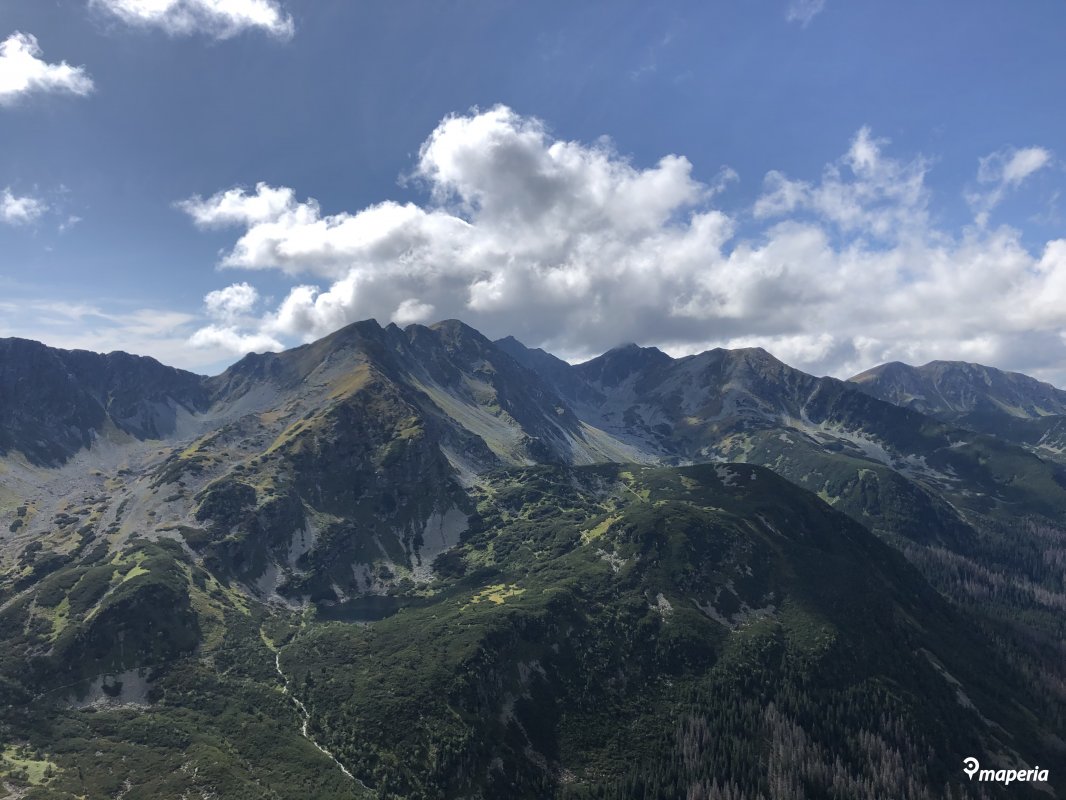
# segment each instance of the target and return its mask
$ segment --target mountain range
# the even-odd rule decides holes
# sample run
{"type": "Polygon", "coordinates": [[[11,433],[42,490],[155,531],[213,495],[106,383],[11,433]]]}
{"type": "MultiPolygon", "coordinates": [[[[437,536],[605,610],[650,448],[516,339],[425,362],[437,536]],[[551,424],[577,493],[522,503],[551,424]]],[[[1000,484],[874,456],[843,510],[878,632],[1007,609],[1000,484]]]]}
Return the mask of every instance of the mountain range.
{"type": "Polygon", "coordinates": [[[1066,796],[1066,467],[1060,447],[1066,392],[1021,375],[963,363],[887,364],[845,381],[807,375],[755,347],[673,358],[657,349],[626,345],[575,366],[509,337],[494,342],[454,319],[431,326],[359,322],[285,353],[250,354],[216,377],[202,377],[135,356],[57,350],[23,340],[0,341],[0,787],[25,797],[359,797],[933,798],[1066,796]],[[1047,783],[1005,787],[969,783],[961,769],[967,755],[1006,768],[1047,767],[1047,783]]]}

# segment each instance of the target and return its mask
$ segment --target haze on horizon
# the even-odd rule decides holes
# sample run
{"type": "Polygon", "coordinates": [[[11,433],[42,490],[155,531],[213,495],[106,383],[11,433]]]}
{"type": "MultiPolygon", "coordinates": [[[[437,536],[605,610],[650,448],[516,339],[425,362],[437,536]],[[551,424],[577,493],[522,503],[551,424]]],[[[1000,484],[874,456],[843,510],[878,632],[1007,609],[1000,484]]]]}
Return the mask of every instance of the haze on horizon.
{"type": "Polygon", "coordinates": [[[1066,8],[984,1],[963,6],[800,0],[675,5],[669,12],[637,3],[525,6],[474,1],[438,6],[273,0],[65,1],[46,8],[32,0],[9,0],[0,16],[0,333],[38,339],[54,346],[141,353],[200,372],[216,372],[245,352],[286,348],[366,317],[401,324],[457,317],[493,338],[509,335],[573,361],[629,340],[681,355],[716,347],[760,346],[807,372],[845,377],[884,361],[972,360],[1066,385],[1066,238],[1061,201],[1066,114],[1055,103],[1066,79],[1066,55],[1057,44],[1066,8]]]}

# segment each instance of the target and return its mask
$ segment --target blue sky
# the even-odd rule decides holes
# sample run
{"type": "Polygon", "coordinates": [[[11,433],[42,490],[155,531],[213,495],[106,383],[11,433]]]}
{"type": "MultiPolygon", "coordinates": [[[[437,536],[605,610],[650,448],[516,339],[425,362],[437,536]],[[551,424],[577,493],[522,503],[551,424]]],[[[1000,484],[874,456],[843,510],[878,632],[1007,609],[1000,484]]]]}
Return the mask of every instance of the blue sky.
{"type": "Polygon", "coordinates": [[[300,0],[4,0],[0,19],[0,335],[27,336],[59,346],[147,353],[175,365],[215,372],[244,351],[296,344],[358,318],[412,322],[459,316],[494,337],[510,333],[576,360],[630,339],[684,354],[712,346],[761,344],[791,363],[815,372],[845,375],[888,359],[966,358],[1066,382],[1066,172],[1066,85],[1066,6],[1059,2],[873,2],[869,0],[557,3],[300,0]]]}

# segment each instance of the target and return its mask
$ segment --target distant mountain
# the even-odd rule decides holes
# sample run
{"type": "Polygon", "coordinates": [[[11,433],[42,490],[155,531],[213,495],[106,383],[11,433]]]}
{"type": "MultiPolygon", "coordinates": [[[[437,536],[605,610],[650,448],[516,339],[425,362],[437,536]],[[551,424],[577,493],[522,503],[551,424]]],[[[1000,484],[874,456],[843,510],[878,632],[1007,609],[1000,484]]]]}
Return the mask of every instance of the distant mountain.
{"type": "Polygon", "coordinates": [[[865,392],[898,405],[908,407],[920,412],[946,419],[964,418],[968,415],[999,414],[1020,419],[1035,419],[1046,416],[1066,414],[1066,391],[1019,373],[1007,372],[982,365],[956,361],[933,361],[919,367],[893,362],[875,367],[848,379],[865,392]]]}
{"type": "MultiPolygon", "coordinates": [[[[1004,437],[989,436],[876,398],[853,383],[812,376],[787,366],[762,349],[721,350],[675,359],[652,348],[626,346],[570,368],[565,382],[553,383],[583,421],[669,464],[718,460],[762,464],[814,493],[903,549],[939,588],[962,602],[992,603],[1004,617],[1011,617],[1022,604],[1044,630],[1060,635],[1059,611],[1066,606],[1060,574],[1042,554],[1066,548],[1066,531],[1059,522],[1066,514],[1066,471],[1004,437]],[[999,605],[1003,585],[1013,586],[1011,601],[999,605]]],[[[550,372],[527,360],[548,381],[559,367],[550,372]]]]}
{"type": "MultiPolygon", "coordinates": [[[[455,320],[403,328],[365,320],[286,352],[248,355],[218,377],[200,377],[132,356],[68,352],[14,339],[0,344],[0,783],[39,797],[548,797],[745,798],[969,796],[958,762],[967,754],[992,763],[1054,766],[1050,790],[1066,794],[1066,748],[1054,733],[1066,727],[1065,615],[1066,469],[1013,442],[876,397],[853,383],[807,375],[759,349],[715,350],[681,359],[631,343],[575,366],[509,338],[494,342],[455,320]]],[[[1038,796],[1038,788],[1011,786],[1009,796],[1038,796]]]]}
{"type": "Polygon", "coordinates": [[[1029,376],[965,362],[935,361],[919,367],[893,362],[879,366],[848,379],[862,390],[874,396],[974,431],[990,434],[1023,445],[1045,457],[1066,462],[1066,392],[1029,376]]]}
{"type": "Polygon", "coordinates": [[[31,463],[56,466],[97,439],[122,434],[140,439],[161,438],[176,433],[182,418],[207,409],[208,399],[202,377],[163,365],[153,359],[117,352],[104,355],[83,351],[62,351],[26,339],[0,339],[0,453],[21,452],[31,463]]]}

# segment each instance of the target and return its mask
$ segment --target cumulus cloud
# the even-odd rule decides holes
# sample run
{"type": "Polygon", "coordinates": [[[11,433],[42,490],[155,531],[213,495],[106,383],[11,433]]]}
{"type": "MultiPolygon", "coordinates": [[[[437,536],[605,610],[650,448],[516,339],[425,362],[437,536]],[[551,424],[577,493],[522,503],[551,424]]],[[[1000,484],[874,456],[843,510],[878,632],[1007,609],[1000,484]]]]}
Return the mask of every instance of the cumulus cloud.
{"type": "Polygon", "coordinates": [[[269,222],[276,219],[296,204],[294,191],[288,188],[274,189],[261,182],[256,188],[255,195],[250,196],[242,189],[233,189],[220,193],[206,201],[201,198],[194,198],[178,203],[178,207],[186,212],[198,226],[205,228],[216,228],[234,225],[251,225],[269,222]]]}
{"type": "Polygon", "coordinates": [[[275,352],[285,349],[283,345],[271,336],[260,333],[241,333],[231,327],[220,325],[208,325],[195,331],[189,339],[189,344],[196,348],[220,349],[232,353],[242,353],[271,351],[275,352]]]}
{"type": "Polygon", "coordinates": [[[805,27],[819,14],[825,9],[826,0],[790,0],[786,12],[786,19],[790,22],[795,22],[805,27]]]}
{"type": "Polygon", "coordinates": [[[400,325],[406,325],[414,323],[424,323],[431,320],[436,308],[433,305],[421,302],[414,298],[408,298],[401,302],[391,316],[392,320],[400,325]]]}
{"type": "Polygon", "coordinates": [[[25,96],[36,93],[64,93],[85,96],[94,89],[93,82],[83,67],[73,67],[65,62],[50,64],[41,57],[42,51],[35,36],[16,31],[0,44],[0,106],[12,105],[25,96]]]}
{"type": "Polygon", "coordinates": [[[5,188],[0,194],[0,222],[15,226],[31,224],[39,219],[49,208],[43,200],[28,196],[15,196],[9,188],[5,188]]]}
{"type": "Polygon", "coordinates": [[[1052,153],[1043,147],[1034,146],[1020,149],[1008,148],[980,158],[977,176],[977,182],[987,188],[967,193],[967,198],[975,212],[977,225],[982,226],[987,225],[992,210],[1001,203],[1007,192],[1018,187],[1032,175],[1048,166],[1052,163],[1052,153]]]}
{"type": "Polygon", "coordinates": [[[194,347],[204,349],[219,349],[234,353],[277,351],[283,349],[283,345],[273,337],[263,332],[241,332],[241,326],[255,325],[256,321],[251,315],[261,300],[258,291],[246,282],[240,282],[208,293],[204,298],[205,313],[215,321],[195,331],[189,338],[189,343],[194,347]]]}
{"type": "Polygon", "coordinates": [[[205,296],[204,302],[207,313],[211,316],[225,320],[231,321],[248,314],[254,309],[259,299],[258,291],[247,282],[233,284],[220,290],[212,291],[205,296]]]}
{"type": "MultiPolygon", "coordinates": [[[[591,356],[624,341],[638,341],[681,354],[717,346],[761,345],[794,364],[818,373],[849,374],[883,361],[964,358],[1066,379],[1066,240],[1051,241],[1034,253],[1023,245],[1019,232],[1009,227],[942,230],[931,221],[928,158],[893,156],[888,142],[859,129],[844,153],[812,181],[770,172],[754,206],[728,213],[716,208],[719,178],[701,183],[686,158],[672,154],[647,167],[635,165],[604,141],[585,144],[554,137],[542,122],[498,107],[445,118],[422,144],[412,176],[426,191],[426,204],[384,201],[356,211],[330,213],[286,187],[235,188],[181,204],[199,226],[236,228],[234,244],[220,258],[229,269],[282,271],[300,280],[279,303],[264,312],[242,305],[237,322],[216,314],[199,339],[241,351],[252,341],[264,347],[313,339],[354,320],[372,317],[404,324],[458,316],[493,337],[508,334],[573,359],[591,356]]],[[[1025,171],[1021,163],[1001,173],[1013,176],[1025,171]]]]}
{"type": "Polygon", "coordinates": [[[275,0],[89,0],[90,6],[104,10],[130,26],[159,28],[172,35],[183,35],[201,33],[220,39],[230,38],[247,30],[259,30],[280,39],[290,39],[294,33],[294,22],[275,0]]]}
{"type": "Polygon", "coordinates": [[[668,299],[669,283],[662,285],[666,262],[676,260],[678,281],[697,251],[713,252],[729,234],[732,223],[717,210],[693,211],[712,191],[691,177],[691,164],[684,158],[669,155],[650,168],[638,169],[614,152],[606,141],[588,145],[554,139],[542,123],[501,107],[443,120],[421,148],[413,178],[425,185],[434,202],[426,207],[385,201],[353,213],[324,214],[315,200],[298,201],[293,190],[260,184],[252,191],[233,189],[181,204],[199,226],[236,225],[245,230],[222,260],[224,266],[252,269],[273,269],[330,280],[330,286],[299,285],[261,325],[273,336],[318,336],[360,316],[377,316],[407,323],[432,313],[501,321],[512,319],[516,303],[539,309],[545,324],[591,331],[603,326],[592,317],[603,303],[638,304],[652,314],[668,299]]]}

